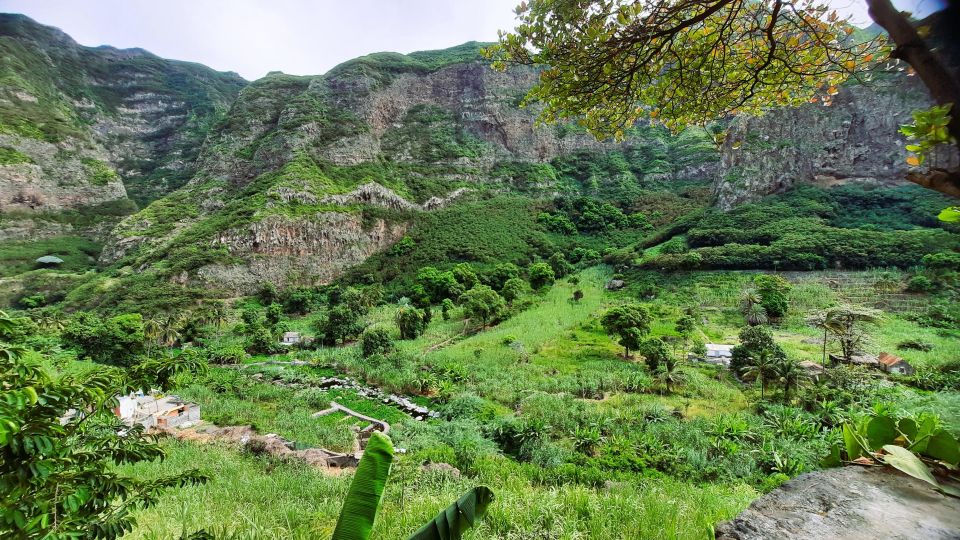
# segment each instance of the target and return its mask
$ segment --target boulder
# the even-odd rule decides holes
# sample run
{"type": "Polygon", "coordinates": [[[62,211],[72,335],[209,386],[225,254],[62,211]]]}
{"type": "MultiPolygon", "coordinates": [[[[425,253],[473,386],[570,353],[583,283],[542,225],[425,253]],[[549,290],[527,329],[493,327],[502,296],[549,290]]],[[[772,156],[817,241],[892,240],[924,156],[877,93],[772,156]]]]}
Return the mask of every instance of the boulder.
{"type": "Polygon", "coordinates": [[[716,527],[716,540],[805,539],[923,539],[928,540],[960,538],[960,499],[948,497],[936,491],[928,484],[888,467],[867,467],[849,466],[805,474],[788,482],[754,502],[737,517],[716,527]]]}
{"type": "Polygon", "coordinates": [[[625,281],[618,279],[612,279],[606,283],[606,289],[611,291],[615,290],[619,290],[625,287],[625,281]]]}

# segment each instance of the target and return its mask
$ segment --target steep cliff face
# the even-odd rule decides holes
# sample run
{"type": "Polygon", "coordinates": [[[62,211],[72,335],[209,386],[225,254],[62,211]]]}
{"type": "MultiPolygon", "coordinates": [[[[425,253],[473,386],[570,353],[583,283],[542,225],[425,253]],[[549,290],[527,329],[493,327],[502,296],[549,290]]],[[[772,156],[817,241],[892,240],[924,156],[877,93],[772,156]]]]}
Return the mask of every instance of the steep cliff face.
{"type": "Polygon", "coordinates": [[[85,209],[97,214],[96,207],[108,203],[133,209],[127,198],[143,204],[178,187],[195,174],[196,153],[211,126],[224,113],[246,82],[236,74],[220,73],[200,65],[162,59],[140,49],[120,50],[108,47],[84,48],[59,30],[38,24],[22,15],[0,14],[0,212],[33,213],[85,209]]]}
{"type": "MultiPolygon", "coordinates": [[[[349,61],[320,76],[270,75],[247,85],[238,77],[191,64],[163,60],[143,51],[80,47],[64,34],[20,17],[0,16],[0,44],[5,55],[0,103],[0,211],[85,209],[99,215],[113,212],[132,196],[143,203],[176,188],[117,225],[107,241],[100,263],[117,263],[183,283],[216,283],[246,292],[260,280],[282,285],[325,282],[400,237],[414,213],[507,190],[541,198],[563,193],[611,194],[631,207],[639,193],[675,185],[711,184],[719,206],[725,209],[784,189],[798,182],[896,182],[902,174],[903,150],[895,130],[926,97],[920,85],[905,77],[888,77],[876,88],[845,87],[830,108],[812,106],[735,120],[720,152],[705,131],[694,128],[675,136],[658,127],[637,126],[623,143],[599,142],[576,125],[536,126],[534,110],[517,107],[538,75],[532,68],[495,72],[479,57],[479,44],[410,54],[380,53],[349,61]]],[[[21,219],[5,223],[6,236],[63,234],[62,226],[36,227],[21,219]]]]}
{"type": "Polygon", "coordinates": [[[236,264],[222,263],[208,264],[198,268],[193,277],[186,273],[182,278],[188,282],[192,280],[206,286],[212,286],[252,294],[261,283],[283,284],[299,282],[305,278],[311,282],[328,282],[339,276],[347,269],[377,252],[390,246],[402,237],[407,228],[405,223],[391,223],[383,219],[376,219],[364,224],[363,215],[338,212],[328,212],[315,215],[308,220],[303,219],[291,220],[276,215],[251,224],[219,233],[214,240],[214,246],[225,246],[229,254],[243,258],[236,264]]]}
{"type": "Polygon", "coordinates": [[[110,264],[123,258],[141,271],[163,271],[182,282],[218,283],[245,292],[262,280],[282,285],[331,281],[348,267],[397,240],[409,224],[410,213],[433,210],[457,200],[500,191],[519,191],[540,197],[581,189],[560,173],[556,159],[581,154],[585,163],[617,155],[623,170],[614,177],[595,173],[592,184],[622,183],[628,187],[678,178],[707,180],[707,171],[717,163],[717,153],[705,132],[693,130],[682,137],[673,137],[661,128],[638,127],[625,143],[599,142],[583,130],[570,126],[535,126],[535,112],[516,106],[538,75],[528,68],[496,73],[479,57],[479,44],[471,43],[450,49],[403,55],[383,52],[344,63],[323,76],[305,77],[273,73],[247,86],[201,149],[198,172],[186,186],[119,224],[104,250],[102,261],[110,264]],[[197,245],[210,251],[206,258],[190,258],[197,245]],[[373,220],[360,217],[372,210],[386,214],[373,220]],[[191,260],[191,264],[165,265],[170,260],[191,260]]]}
{"type": "Polygon", "coordinates": [[[889,185],[903,182],[907,171],[904,138],[898,132],[899,125],[910,122],[912,111],[930,105],[927,92],[916,78],[900,74],[882,76],[869,86],[848,84],[835,96],[831,107],[812,104],[793,109],[778,109],[762,117],[738,118],[733,122],[721,151],[721,169],[714,186],[717,206],[724,210],[775,193],[781,192],[798,183],[813,183],[827,187],[849,182],[889,185]]]}

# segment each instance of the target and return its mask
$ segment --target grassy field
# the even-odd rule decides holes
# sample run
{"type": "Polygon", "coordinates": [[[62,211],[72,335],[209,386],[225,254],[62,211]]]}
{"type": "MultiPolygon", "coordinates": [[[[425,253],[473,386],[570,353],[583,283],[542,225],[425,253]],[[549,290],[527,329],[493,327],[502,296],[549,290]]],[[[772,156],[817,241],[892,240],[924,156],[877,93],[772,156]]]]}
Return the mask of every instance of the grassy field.
{"type": "MultiPolygon", "coordinates": [[[[241,371],[216,369],[214,375],[186,386],[180,393],[201,405],[205,419],[224,425],[251,424],[261,433],[277,433],[303,447],[320,446],[343,451],[350,448],[354,419],[338,414],[317,418],[309,416],[333,400],[391,423],[393,441],[407,452],[400,455],[375,529],[375,538],[403,538],[473,485],[488,484],[498,496],[485,521],[467,538],[710,538],[713,523],[732,517],[762,493],[797,473],[817,467],[826,442],[807,431],[813,416],[775,404],[779,397],[769,395],[765,412],[757,412],[758,388],[737,382],[726,371],[698,363],[683,366],[684,382],[670,393],[655,383],[642,362],[622,358],[622,348],[604,333],[598,318],[610,306],[637,299],[636,285],[650,275],[629,275],[630,288],[613,294],[603,287],[613,274],[607,267],[592,267],[522,300],[525,307],[503,322],[478,332],[465,323],[457,307],[446,322],[437,313],[424,335],[396,345],[414,363],[406,369],[459,374],[444,394],[413,397],[441,414],[441,419],[417,423],[392,407],[345,391],[322,391],[310,383],[335,372],[336,366],[376,373],[359,358],[356,344],[272,358],[313,358],[315,366],[291,367],[266,364],[241,371]],[[420,467],[431,462],[451,463],[463,472],[459,478],[420,467]],[[734,425],[749,425],[755,439],[739,439],[720,434],[734,425]],[[296,389],[269,384],[274,376],[306,385],[296,389]],[[778,465],[770,449],[786,453],[792,461],[778,465]],[[598,440],[583,447],[584,431],[600,433],[598,440]],[[571,299],[577,289],[585,293],[578,303],[571,299]]],[[[239,449],[220,445],[167,441],[168,460],[126,469],[133,474],[147,477],[196,467],[212,476],[208,484],[166,494],[157,506],[138,515],[139,526],[128,538],[169,538],[201,529],[235,538],[323,538],[331,534],[350,476],[331,476],[301,465],[250,455],[239,449]]],[[[737,306],[752,273],[715,271],[709,275],[654,275],[655,297],[642,299],[654,316],[651,336],[675,336],[674,322],[687,306],[700,306],[701,319],[696,336],[706,341],[734,343],[744,323],[737,306]]],[[[819,359],[818,333],[803,322],[806,315],[837,300],[832,290],[815,281],[803,281],[790,292],[791,312],[773,330],[789,355],[799,359],[819,359]]],[[[907,337],[933,343],[931,352],[902,351],[911,362],[935,364],[956,353],[957,342],[947,333],[923,327],[892,313],[871,331],[874,347],[890,350],[907,337]]],[[[960,401],[955,394],[902,390],[897,398],[907,411],[934,410],[955,430],[960,430],[960,401]]],[[[367,317],[369,323],[393,329],[394,305],[377,306],[367,317]]],[[[316,315],[290,320],[290,327],[307,333],[316,315]]]]}

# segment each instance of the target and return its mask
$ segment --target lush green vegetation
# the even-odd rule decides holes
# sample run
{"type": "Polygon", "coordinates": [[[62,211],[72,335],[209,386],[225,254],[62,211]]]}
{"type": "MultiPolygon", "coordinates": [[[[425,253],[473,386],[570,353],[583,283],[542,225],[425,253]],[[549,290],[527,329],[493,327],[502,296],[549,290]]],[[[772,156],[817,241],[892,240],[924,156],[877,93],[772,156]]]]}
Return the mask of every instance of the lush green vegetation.
{"type": "MultiPolygon", "coordinates": [[[[685,232],[684,240],[689,249],[674,253],[654,252],[641,263],[644,267],[671,269],[695,269],[699,268],[809,270],[829,268],[865,269],[875,267],[912,267],[926,254],[957,249],[957,235],[941,228],[952,229],[952,225],[936,223],[934,214],[922,213],[947,204],[943,197],[913,186],[879,192],[855,186],[847,186],[835,190],[807,187],[795,190],[782,198],[743,205],[727,213],[712,211],[688,216],[667,227],[667,236],[685,232]]],[[[662,240],[662,235],[652,239],[662,240]]]]}
{"type": "MultiPolygon", "coordinates": [[[[623,145],[568,152],[551,160],[509,159],[448,108],[418,104],[375,131],[352,104],[405,73],[425,74],[479,58],[477,44],[407,55],[378,53],[343,64],[322,77],[272,74],[246,87],[228,112],[211,105],[235,86],[227,75],[202,83],[180,81],[196,67],[132,53],[117,63],[83,57],[104,78],[128,66],[147,71],[132,87],[160,94],[175,85],[190,108],[190,142],[214,129],[204,156],[235,173],[172,174],[140,163],[136,199],[150,203],[115,228],[111,246],[126,251],[116,263],[97,265],[100,243],[90,241],[135,209],[129,201],[52,213],[3,215],[14,235],[26,219],[73,230],[70,236],[0,243],[0,297],[12,310],[0,319],[0,387],[15,390],[0,400],[0,467],[8,467],[0,485],[0,532],[49,529],[52,507],[70,528],[104,527],[103,537],[148,538],[326,538],[333,533],[355,472],[315,467],[264,447],[187,429],[152,442],[136,429],[119,438],[112,397],[150,385],[201,405],[203,422],[277,435],[294,448],[352,453],[368,423],[332,404],[386,422],[397,451],[389,483],[373,486],[381,506],[372,537],[404,538],[469,490],[485,484],[496,494],[485,519],[465,538],[710,538],[712,527],[794,476],[858,458],[894,465],[914,459],[950,477],[960,425],[960,229],[934,218],[951,201],[917,187],[873,188],[854,183],[829,189],[806,185],[723,213],[713,207],[710,184],[699,173],[717,161],[721,126],[677,132],[640,122],[625,130],[623,145]],[[389,226],[399,240],[339,275],[284,265],[310,253],[291,243],[276,262],[223,238],[269,219],[284,224],[266,236],[311,223],[322,237],[332,215],[359,221],[359,239],[335,247],[352,256],[389,226]],[[380,155],[333,161],[334,143],[378,132],[380,155]],[[202,281],[199,270],[212,263],[260,273],[252,285],[202,281]],[[851,364],[853,358],[883,352],[901,356],[915,371],[900,375],[851,364]],[[336,199],[372,182],[392,191],[379,200],[336,199]],[[41,460],[51,447],[70,493],[49,495],[58,485],[41,460]],[[733,346],[729,367],[703,361],[709,343],[733,346]],[[90,412],[90,424],[81,416],[59,424],[68,407],[90,412]],[[308,144],[292,144],[289,133],[318,133],[308,144]],[[35,262],[45,254],[64,259],[50,268],[35,262]],[[153,201],[162,184],[184,187],[153,201]],[[12,428],[22,425],[43,433],[35,439],[12,428]],[[289,272],[274,284],[271,271],[289,272]],[[82,476],[68,476],[82,460],[82,476]]],[[[0,36],[0,50],[20,64],[0,66],[0,81],[38,99],[12,112],[0,103],[1,132],[53,142],[83,137],[88,125],[63,96],[110,113],[123,103],[125,91],[86,85],[77,59],[61,58],[62,81],[53,86],[51,66],[16,40],[0,36]]],[[[81,160],[93,184],[113,182],[118,175],[106,162],[81,160]]],[[[563,123],[550,129],[561,147],[584,134],[581,126],[563,123]]],[[[0,165],[29,164],[28,156],[3,146],[0,165]]],[[[0,16],[4,31],[26,32],[16,20],[0,16]]],[[[170,149],[190,162],[200,150],[170,149]]]]}
{"type": "Polygon", "coordinates": [[[86,238],[71,236],[43,240],[7,242],[0,244],[0,258],[5,262],[0,268],[0,277],[14,276],[32,270],[43,267],[36,259],[48,255],[52,255],[62,259],[63,263],[56,266],[59,271],[81,273],[96,266],[96,257],[100,254],[101,245],[86,238]]]}

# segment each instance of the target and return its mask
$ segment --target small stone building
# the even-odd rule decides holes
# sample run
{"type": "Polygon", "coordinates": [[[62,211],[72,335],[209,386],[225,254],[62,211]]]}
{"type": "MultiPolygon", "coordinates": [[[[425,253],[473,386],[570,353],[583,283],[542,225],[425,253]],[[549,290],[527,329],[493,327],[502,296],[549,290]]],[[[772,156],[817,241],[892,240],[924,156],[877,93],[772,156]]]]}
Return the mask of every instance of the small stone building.
{"type": "Polygon", "coordinates": [[[281,344],[286,345],[293,345],[297,344],[301,342],[301,335],[297,332],[285,332],[281,339],[281,344]]]}
{"type": "Polygon", "coordinates": [[[913,375],[915,372],[915,368],[903,359],[895,355],[884,352],[880,354],[878,361],[884,372],[902,375],[913,375]]]}
{"type": "Polygon", "coordinates": [[[824,366],[816,362],[807,360],[799,362],[799,366],[806,372],[807,376],[813,378],[817,378],[824,374],[825,370],[824,366]]]}
{"type": "Polygon", "coordinates": [[[828,356],[832,362],[840,364],[844,363],[859,366],[869,367],[879,369],[881,367],[878,359],[876,356],[865,353],[858,353],[851,356],[849,362],[841,356],[832,354],[828,356]]]}

